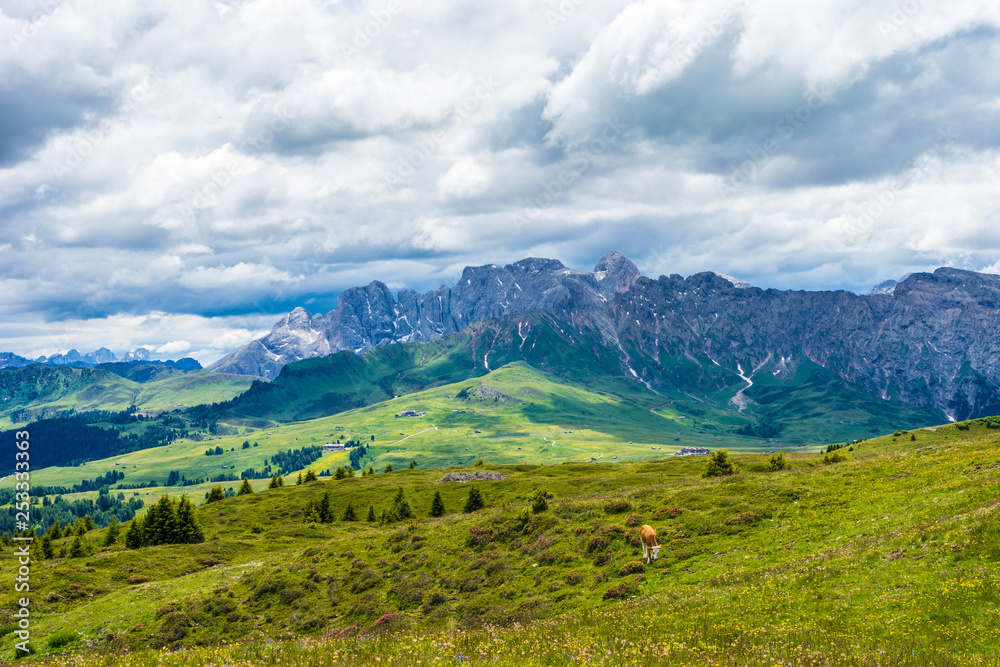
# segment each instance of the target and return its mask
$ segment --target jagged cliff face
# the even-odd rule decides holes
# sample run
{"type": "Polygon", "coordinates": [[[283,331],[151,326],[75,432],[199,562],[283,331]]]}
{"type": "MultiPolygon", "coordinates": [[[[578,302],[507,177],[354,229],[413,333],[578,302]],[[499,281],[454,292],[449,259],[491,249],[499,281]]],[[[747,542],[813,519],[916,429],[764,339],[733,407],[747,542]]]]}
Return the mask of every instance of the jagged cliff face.
{"type": "Polygon", "coordinates": [[[889,293],[860,296],[845,291],[825,292],[763,290],[715,273],[647,279],[620,252],[612,251],[590,272],[572,271],[553,259],[528,259],[502,267],[494,265],[467,268],[458,284],[421,294],[404,289],[396,300],[382,282],[344,291],[335,310],[325,315],[311,315],[300,307],[281,320],[269,335],[244,347],[212,366],[212,370],[274,377],[286,363],[343,350],[363,351],[394,342],[422,341],[463,330],[472,323],[523,312],[547,311],[570,323],[619,355],[622,373],[649,384],[683,386],[691,377],[678,374],[678,358],[696,366],[713,366],[715,381],[738,390],[758,374],[789,375],[806,359],[832,370],[846,383],[871,394],[940,410],[957,419],[1000,411],[1000,277],[952,269],[910,275],[889,293]]]}
{"type": "Polygon", "coordinates": [[[463,330],[472,323],[521,312],[546,311],[568,318],[574,313],[597,312],[602,305],[617,295],[628,291],[640,276],[638,268],[618,251],[613,251],[600,261],[593,272],[574,271],[555,260],[530,258],[505,266],[466,267],[457,285],[420,294],[411,290],[402,290],[396,300],[385,284],[376,281],[364,287],[351,288],[340,295],[337,308],[326,315],[311,315],[300,307],[278,322],[270,334],[239,349],[211,366],[210,370],[274,378],[286,363],[346,350],[360,353],[385,344],[427,340],[463,330]]]}

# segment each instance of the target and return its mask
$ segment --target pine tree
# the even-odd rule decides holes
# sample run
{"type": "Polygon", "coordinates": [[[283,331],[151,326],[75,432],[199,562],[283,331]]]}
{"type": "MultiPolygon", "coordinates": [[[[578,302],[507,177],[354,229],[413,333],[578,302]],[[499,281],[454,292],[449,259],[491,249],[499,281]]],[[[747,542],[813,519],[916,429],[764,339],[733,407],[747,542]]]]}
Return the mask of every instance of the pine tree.
{"type": "Polygon", "coordinates": [[[125,536],[125,546],[130,549],[138,549],[144,545],[144,541],[143,519],[137,516],[132,522],[125,536]]]}
{"type": "Polygon", "coordinates": [[[408,519],[414,516],[412,509],[406,499],[403,488],[399,487],[395,496],[392,509],[389,516],[390,521],[400,521],[408,519]]]}
{"type": "Polygon", "coordinates": [[[483,508],[485,505],[482,495],[477,486],[471,486],[469,494],[464,509],[464,513],[471,513],[483,508]]]}
{"type": "Polygon", "coordinates": [[[318,480],[317,476],[313,469],[308,469],[305,478],[305,482],[313,482],[318,480]]]}
{"type": "Polygon", "coordinates": [[[437,491],[433,499],[430,511],[430,516],[435,517],[443,517],[446,512],[442,497],[441,496],[440,491],[437,491]]]}
{"type": "Polygon", "coordinates": [[[248,479],[244,476],[243,482],[240,488],[237,493],[238,496],[246,495],[254,493],[253,489],[248,479]]]}
{"type": "Polygon", "coordinates": [[[721,449],[712,453],[709,458],[706,471],[703,476],[707,477],[731,475],[735,470],[733,465],[729,458],[727,450],[721,449]]]}
{"type": "Polygon", "coordinates": [[[416,464],[414,460],[411,460],[411,461],[408,468],[410,469],[414,469],[416,468],[416,464]]]}
{"type": "Polygon", "coordinates": [[[271,478],[268,489],[273,489],[277,488],[282,485],[278,481],[278,475],[274,474],[271,478]]]}
{"type": "Polygon", "coordinates": [[[373,466],[371,464],[368,470],[368,475],[374,475],[375,473],[373,466]]]}
{"type": "Polygon", "coordinates": [[[787,468],[787,464],[783,452],[780,452],[771,456],[768,463],[768,469],[772,471],[779,471],[787,468]]]}
{"type": "Polygon", "coordinates": [[[353,467],[353,466],[348,465],[345,471],[346,476],[351,478],[355,477],[355,471],[353,467]]]}
{"type": "Polygon", "coordinates": [[[343,466],[337,466],[334,476],[335,479],[338,480],[344,479],[346,475],[345,470],[343,466]]]}
{"type": "Polygon", "coordinates": [[[284,486],[284,482],[283,477],[282,475],[278,475],[277,478],[277,485],[278,487],[282,487],[284,486]]]}
{"type": "Polygon", "coordinates": [[[319,502],[317,509],[317,513],[321,522],[324,523],[329,523],[333,521],[333,516],[330,504],[330,499],[329,492],[325,492],[319,502]]]}
{"type": "Polygon", "coordinates": [[[215,485],[210,491],[207,499],[206,504],[217,502],[225,499],[225,492],[221,485],[215,485]]]}
{"type": "Polygon", "coordinates": [[[296,484],[297,485],[301,485],[303,482],[303,476],[301,472],[299,472],[297,477],[296,484]]]}
{"type": "Polygon", "coordinates": [[[373,523],[377,521],[373,505],[370,505],[369,508],[367,518],[367,522],[371,522],[373,523]]]}
{"type": "Polygon", "coordinates": [[[69,552],[70,557],[75,558],[86,556],[86,549],[84,545],[82,535],[77,534],[74,539],[69,552]]]}
{"type": "Polygon", "coordinates": [[[87,531],[86,524],[83,518],[77,518],[73,525],[73,533],[78,536],[82,536],[86,534],[87,531]]]}
{"type": "Polygon", "coordinates": [[[87,514],[84,518],[85,527],[88,532],[94,530],[94,523],[92,518],[90,514],[87,514]]]}
{"type": "Polygon", "coordinates": [[[344,521],[351,521],[353,522],[358,520],[355,510],[353,506],[353,502],[349,500],[344,512],[342,519],[344,521]]]}
{"type": "Polygon", "coordinates": [[[392,472],[393,470],[393,468],[391,464],[387,464],[385,467],[384,472],[387,473],[392,472]]]}
{"type": "Polygon", "coordinates": [[[62,529],[59,521],[55,520],[50,526],[46,534],[49,535],[52,540],[61,539],[63,535],[62,529]]]}
{"type": "Polygon", "coordinates": [[[199,543],[204,541],[204,534],[194,515],[194,505],[186,496],[182,496],[178,503],[176,511],[177,523],[177,542],[182,543],[199,543]]]}
{"type": "Polygon", "coordinates": [[[102,542],[102,547],[110,547],[117,543],[121,534],[121,529],[117,518],[114,518],[109,525],[102,542]]]}
{"type": "Polygon", "coordinates": [[[42,557],[47,560],[54,558],[54,549],[52,545],[52,540],[48,532],[42,537],[40,545],[42,557]]]}

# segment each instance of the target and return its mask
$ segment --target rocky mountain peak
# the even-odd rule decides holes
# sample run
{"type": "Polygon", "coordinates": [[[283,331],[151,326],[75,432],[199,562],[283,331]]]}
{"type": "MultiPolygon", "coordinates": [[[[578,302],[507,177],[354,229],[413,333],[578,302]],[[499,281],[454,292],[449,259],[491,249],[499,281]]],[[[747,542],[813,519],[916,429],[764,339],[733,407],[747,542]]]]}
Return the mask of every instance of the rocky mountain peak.
{"type": "Polygon", "coordinates": [[[637,266],[632,262],[621,252],[615,249],[607,253],[595,266],[593,273],[599,283],[602,294],[608,296],[627,291],[632,287],[641,275],[637,266]]]}

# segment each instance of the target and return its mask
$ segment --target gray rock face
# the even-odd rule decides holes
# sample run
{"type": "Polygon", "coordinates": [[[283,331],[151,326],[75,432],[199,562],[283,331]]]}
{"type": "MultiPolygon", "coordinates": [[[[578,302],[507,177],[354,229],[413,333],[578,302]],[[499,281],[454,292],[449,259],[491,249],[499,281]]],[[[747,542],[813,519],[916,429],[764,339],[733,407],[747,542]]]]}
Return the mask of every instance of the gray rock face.
{"type": "Polygon", "coordinates": [[[670,359],[684,358],[728,370],[731,382],[758,372],[789,373],[805,359],[831,370],[845,382],[871,394],[943,411],[956,419],[1000,411],[1000,277],[948,268],[910,275],[887,293],[860,296],[844,291],[817,292],[764,290],[710,271],[685,278],[675,275],[652,280],[641,276],[634,264],[613,250],[590,272],[573,271],[556,260],[530,258],[505,266],[466,267],[458,284],[421,294],[405,289],[395,298],[382,282],[342,292],[336,309],[325,315],[311,315],[300,307],[281,320],[270,334],[238,350],[211,366],[209,370],[274,377],[286,363],[345,350],[360,352],[395,342],[424,341],[463,330],[475,322],[528,311],[548,311],[619,351],[623,373],[651,384],[681,384],[682,378],[672,378],[670,359]]]}
{"type": "Polygon", "coordinates": [[[597,307],[630,288],[640,276],[638,268],[618,251],[612,251],[599,262],[593,273],[570,270],[557,260],[530,258],[505,266],[491,265],[466,268],[455,287],[442,287],[423,294],[403,289],[395,299],[386,284],[376,281],[366,286],[347,289],[339,296],[337,308],[325,315],[312,315],[299,307],[277,323],[270,334],[239,349],[210,366],[209,370],[274,378],[286,363],[349,349],[358,353],[383,345],[398,342],[423,341],[464,330],[471,323],[526,311],[546,311],[567,317],[597,307]]]}

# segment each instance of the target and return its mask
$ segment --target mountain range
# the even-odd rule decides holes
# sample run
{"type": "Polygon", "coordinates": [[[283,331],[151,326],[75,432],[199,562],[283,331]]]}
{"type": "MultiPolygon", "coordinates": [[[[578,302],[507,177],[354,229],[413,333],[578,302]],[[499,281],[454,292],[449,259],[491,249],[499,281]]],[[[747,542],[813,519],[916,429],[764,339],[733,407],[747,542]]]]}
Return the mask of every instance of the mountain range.
{"type": "Polygon", "coordinates": [[[64,354],[57,354],[30,359],[8,352],[0,352],[0,369],[7,368],[20,368],[35,364],[41,364],[57,366],[69,366],[79,368],[93,368],[102,364],[115,363],[125,363],[163,365],[182,370],[196,370],[201,369],[201,364],[194,359],[187,357],[181,359],[161,361],[153,359],[151,351],[143,347],[138,348],[127,353],[120,358],[109,349],[104,346],[92,352],[84,354],[73,348],[64,354]]]}
{"type": "MultiPolygon", "coordinates": [[[[845,291],[788,291],[759,288],[715,272],[646,278],[621,252],[611,251],[589,272],[573,270],[554,259],[529,258],[504,266],[466,267],[458,284],[423,293],[402,289],[395,297],[382,281],[343,291],[334,310],[322,315],[297,308],[280,320],[269,334],[242,347],[210,366],[209,370],[275,379],[288,363],[345,351],[360,353],[394,343],[426,341],[463,331],[474,323],[497,320],[517,329],[506,336],[524,343],[524,321],[508,316],[530,312],[548,313],[575,330],[592,347],[600,347],[617,361],[616,371],[657,391],[729,392],[731,402],[741,408],[769,383],[795,377],[811,366],[821,367],[849,389],[886,400],[896,400],[958,420],[1000,412],[1000,276],[948,268],[911,276],[863,296],[845,291]]],[[[489,346],[481,348],[483,369],[491,370],[489,346]]]]}

